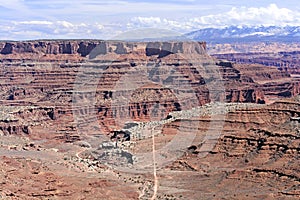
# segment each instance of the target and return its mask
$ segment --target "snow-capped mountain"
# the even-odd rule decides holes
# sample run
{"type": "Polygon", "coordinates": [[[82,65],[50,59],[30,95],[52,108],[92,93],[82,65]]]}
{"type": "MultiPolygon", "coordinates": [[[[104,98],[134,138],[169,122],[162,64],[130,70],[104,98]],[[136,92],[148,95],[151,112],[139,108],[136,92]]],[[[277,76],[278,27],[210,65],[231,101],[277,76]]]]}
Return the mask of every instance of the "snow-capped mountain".
{"type": "Polygon", "coordinates": [[[185,35],[187,37],[194,40],[198,40],[203,41],[220,43],[229,42],[237,42],[242,41],[246,42],[257,41],[300,41],[300,26],[286,26],[282,27],[278,26],[259,26],[255,27],[243,26],[231,26],[224,28],[217,29],[219,28],[207,28],[191,32],[185,35]]]}

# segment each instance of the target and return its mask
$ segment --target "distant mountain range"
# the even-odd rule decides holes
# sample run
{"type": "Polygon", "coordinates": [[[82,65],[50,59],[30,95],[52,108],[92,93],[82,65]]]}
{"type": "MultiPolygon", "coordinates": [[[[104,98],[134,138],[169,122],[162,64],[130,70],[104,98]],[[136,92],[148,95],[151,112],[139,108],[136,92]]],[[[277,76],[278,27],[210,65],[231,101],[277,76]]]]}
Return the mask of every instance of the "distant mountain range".
{"type": "Polygon", "coordinates": [[[222,43],[245,42],[252,42],[256,41],[261,42],[268,42],[266,41],[275,42],[296,42],[300,41],[300,26],[286,26],[282,27],[278,26],[258,26],[254,27],[244,26],[231,26],[224,28],[207,28],[191,32],[185,35],[187,37],[194,40],[205,41],[209,43],[222,43]]]}

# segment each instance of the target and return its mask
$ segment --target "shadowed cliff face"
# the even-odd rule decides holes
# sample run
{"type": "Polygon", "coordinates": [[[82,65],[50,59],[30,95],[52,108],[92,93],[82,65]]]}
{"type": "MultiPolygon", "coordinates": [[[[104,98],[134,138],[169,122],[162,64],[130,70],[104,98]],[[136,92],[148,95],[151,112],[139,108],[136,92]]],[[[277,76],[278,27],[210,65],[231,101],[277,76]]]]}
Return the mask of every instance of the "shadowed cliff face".
{"type": "Polygon", "coordinates": [[[169,55],[172,54],[180,53],[185,54],[206,54],[206,43],[204,42],[200,43],[192,42],[177,42],[173,43],[167,42],[151,42],[146,45],[146,55],[149,56],[158,55],[160,59],[161,58],[169,55]]]}
{"type": "Polygon", "coordinates": [[[56,105],[55,113],[59,113],[58,118],[64,118],[75,112],[79,115],[84,115],[83,126],[95,117],[87,114],[91,109],[95,111],[101,125],[101,131],[109,132],[112,126],[121,127],[123,123],[129,120],[146,121],[154,117],[158,119],[165,118],[169,112],[200,105],[210,102],[209,92],[200,71],[202,61],[215,66],[214,61],[209,58],[205,52],[206,44],[197,42],[149,42],[91,41],[40,41],[18,42],[0,42],[0,56],[3,61],[0,75],[1,82],[0,86],[2,91],[0,99],[6,105],[18,104],[31,105],[45,105],[49,106],[56,105]],[[83,106],[73,106],[78,102],[87,102],[87,108],[83,106]],[[88,105],[91,100],[95,100],[95,106],[92,108],[88,105]],[[74,99],[74,94],[79,91],[83,93],[74,99]],[[87,87],[78,87],[86,82],[87,87]],[[9,70],[5,67],[9,65],[9,70]]]}
{"type": "Polygon", "coordinates": [[[155,139],[155,149],[160,150],[175,140],[173,144],[176,151],[163,151],[162,157],[176,157],[165,165],[160,165],[157,175],[159,180],[159,199],[171,198],[178,199],[222,199],[258,199],[294,197],[299,196],[299,118],[299,102],[294,99],[286,99],[270,105],[261,105],[271,98],[289,97],[299,93],[299,82],[286,73],[259,65],[243,65],[212,59],[206,52],[205,43],[191,42],[149,42],[92,41],[52,41],[0,42],[0,135],[4,135],[1,139],[0,152],[2,164],[3,181],[1,195],[29,198],[33,197],[50,198],[77,198],[80,194],[82,198],[105,199],[137,199],[139,194],[143,194],[145,199],[150,199],[153,190],[152,167],[147,165],[151,169],[145,174],[126,173],[108,169],[104,164],[109,161],[112,167],[117,165],[135,167],[137,162],[144,164],[139,154],[151,154],[155,139]],[[39,185],[32,185],[32,180],[40,180],[39,185]],[[184,142],[192,138],[191,145],[184,142]],[[23,182],[15,182],[20,176],[23,182]],[[213,133],[206,138],[208,130],[213,133]],[[195,137],[190,137],[194,132],[195,137]]]}
{"type": "Polygon", "coordinates": [[[274,51],[270,50],[270,52],[266,53],[259,52],[245,53],[239,53],[221,54],[217,54],[213,55],[215,58],[220,59],[225,59],[229,61],[237,63],[250,64],[256,64],[263,65],[267,67],[277,67],[280,71],[285,71],[291,74],[300,74],[299,64],[300,60],[300,52],[298,51],[293,51],[293,49],[291,50],[286,52],[284,51],[275,53],[274,51]]]}
{"type": "MultiPolygon", "coordinates": [[[[206,55],[206,42],[133,42],[85,40],[83,41],[41,41],[19,42],[0,42],[1,71],[0,80],[0,101],[5,105],[17,105],[21,102],[25,105],[39,105],[56,106],[55,113],[62,113],[57,116],[69,115],[74,112],[79,113],[89,113],[89,109],[95,110],[103,131],[108,132],[115,126],[120,128],[127,121],[147,121],[154,117],[161,119],[166,117],[169,112],[184,109],[188,109],[214,101],[265,103],[266,97],[280,97],[285,96],[289,97],[299,92],[299,83],[292,82],[289,75],[274,69],[267,70],[261,66],[243,66],[225,62],[220,62],[206,55]],[[74,106],[74,93],[78,90],[83,93],[75,100],[79,102],[90,102],[91,98],[95,100],[93,109],[86,103],[86,106],[74,106]],[[284,83],[276,83],[278,79],[285,79],[284,83]],[[260,82],[266,77],[268,82],[260,82]]],[[[84,114],[83,124],[91,120],[94,116],[84,114]]]]}
{"type": "Polygon", "coordinates": [[[10,54],[31,53],[54,54],[71,54],[75,55],[77,54],[84,57],[90,54],[90,58],[94,58],[95,56],[100,55],[111,53],[120,54],[127,54],[136,51],[140,50],[144,51],[147,56],[158,55],[159,57],[163,57],[173,53],[191,54],[189,53],[205,54],[206,47],[206,43],[204,42],[199,43],[195,42],[161,42],[139,43],[128,42],[108,41],[34,41],[32,42],[0,42],[0,50],[1,54],[5,55],[10,54]]]}

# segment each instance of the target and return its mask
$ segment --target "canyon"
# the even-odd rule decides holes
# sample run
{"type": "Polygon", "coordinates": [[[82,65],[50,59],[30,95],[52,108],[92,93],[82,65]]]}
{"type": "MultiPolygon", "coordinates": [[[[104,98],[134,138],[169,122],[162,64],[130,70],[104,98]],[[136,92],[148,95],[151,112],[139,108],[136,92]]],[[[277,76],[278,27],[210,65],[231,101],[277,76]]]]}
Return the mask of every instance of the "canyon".
{"type": "Polygon", "coordinates": [[[269,67],[277,67],[281,71],[285,71],[293,75],[299,74],[298,61],[299,63],[299,43],[297,42],[284,43],[278,42],[254,42],[250,43],[242,43],[224,44],[220,44],[212,45],[209,51],[210,54],[218,59],[224,59],[235,63],[248,64],[260,64],[269,67]]]}
{"type": "MultiPolygon", "coordinates": [[[[297,199],[300,195],[299,152],[300,82],[298,62],[294,59],[285,71],[275,64],[285,62],[283,58],[299,54],[288,53],[271,61],[256,62],[255,58],[246,62],[240,57],[236,58],[228,54],[208,55],[206,42],[173,41],[151,42],[101,41],[97,40],[42,40],[18,42],[10,41],[0,42],[0,153],[1,159],[0,186],[0,197],[10,199],[184,199],[297,199]]],[[[270,57],[270,54],[257,54],[257,57],[270,57]]]]}

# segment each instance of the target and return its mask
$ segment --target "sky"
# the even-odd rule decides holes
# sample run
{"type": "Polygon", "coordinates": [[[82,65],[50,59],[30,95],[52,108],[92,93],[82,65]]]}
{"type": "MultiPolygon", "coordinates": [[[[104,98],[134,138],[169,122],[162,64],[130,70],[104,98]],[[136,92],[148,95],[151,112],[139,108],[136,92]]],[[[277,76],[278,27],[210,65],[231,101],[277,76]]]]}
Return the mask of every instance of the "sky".
{"type": "Polygon", "coordinates": [[[300,5],[297,0],[250,0],[184,0],[116,0],[0,0],[0,40],[20,40],[43,39],[114,39],[129,32],[134,32],[141,29],[150,29],[154,32],[161,29],[165,29],[178,34],[182,34],[204,28],[219,28],[232,25],[247,26],[273,25],[282,26],[290,25],[295,26],[300,26],[300,5]]]}

